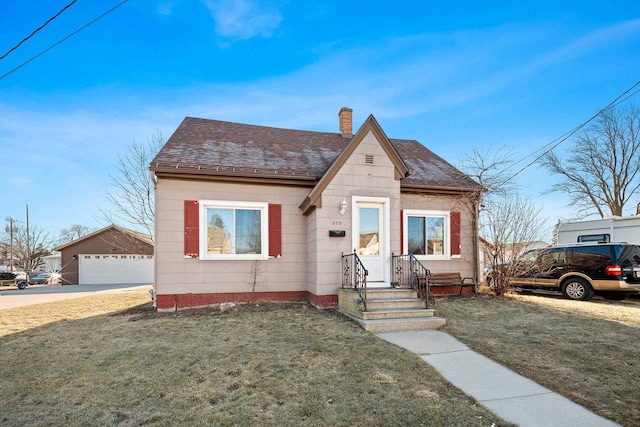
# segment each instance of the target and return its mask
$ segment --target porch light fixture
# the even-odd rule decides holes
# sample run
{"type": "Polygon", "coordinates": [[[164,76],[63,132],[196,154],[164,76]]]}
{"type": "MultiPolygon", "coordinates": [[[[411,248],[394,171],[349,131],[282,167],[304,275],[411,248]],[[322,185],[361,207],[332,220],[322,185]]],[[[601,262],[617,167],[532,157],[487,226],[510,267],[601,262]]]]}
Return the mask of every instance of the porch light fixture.
{"type": "Polygon", "coordinates": [[[346,213],[347,209],[347,204],[346,199],[342,199],[344,200],[340,203],[340,211],[339,211],[341,215],[344,215],[346,213]]]}

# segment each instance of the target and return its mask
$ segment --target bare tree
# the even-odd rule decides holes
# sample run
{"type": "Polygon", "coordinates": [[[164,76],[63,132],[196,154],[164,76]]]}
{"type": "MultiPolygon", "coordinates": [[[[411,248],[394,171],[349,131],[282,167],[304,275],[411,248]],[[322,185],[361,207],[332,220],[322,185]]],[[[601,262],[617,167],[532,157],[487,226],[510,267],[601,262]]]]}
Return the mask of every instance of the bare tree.
{"type": "Polygon", "coordinates": [[[95,231],[95,229],[82,225],[78,224],[74,224],[69,227],[61,230],[60,233],[60,237],[57,245],[60,245],[71,242],[87,235],[95,231]]]}
{"type": "Polygon", "coordinates": [[[515,275],[523,273],[517,260],[538,241],[547,230],[544,221],[540,216],[540,210],[531,199],[514,196],[512,197],[492,198],[491,204],[485,207],[482,213],[480,226],[482,234],[487,243],[488,253],[492,268],[488,277],[492,289],[497,295],[501,295],[509,286],[509,279],[515,275]]]}
{"type": "MultiPolygon", "coordinates": [[[[14,265],[19,268],[29,271],[33,270],[43,262],[43,257],[50,254],[53,242],[49,233],[41,227],[31,224],[27,233],[27,228],[19,222],[14,220],[13,223],[13,245],[12,249],[14,265]]],[[[9,231],[7,228],[0,242],[2,252],[8,252],[10,243],[9,231]]]]}
{"type": "Polygon", "coordinates": [[[510,168],[513,163],[512,157],[513,151],[503,146],[497,148],[492,145],[483,151],[473,147],[472,153],[464,157],[459,166],[466,173],[483,187],[482,198],[504,197],[517,191],[516,185],[511,181],[504,179],[509,173],[510,168]]]}
{"type": "Polygon", "coordinates": [[[632,105],[625,109],[611,109],[601,113],[589,127],[577,136],[570,151],[572,154],[564,161],[553,151],[542,158],[541,163],[550,171],[561,176],[561,181],[553,186],[550,191],[569,193],[569,205],[577,207],[576,217],[584,217],[596,212],[602,217],[608,214],[622,216],[625,206],[636,196],[640,183],[640,109],[632,105]]]}
{"type": "Polygon", "coordinates": [[[123,222],[136,229],[140,229],[153,236],[155,212],[154,187],[149,170],[150,163],[164,143],[163,135],[159,132],[144,142],[134,141],[125,154],[118,157],[117,174],[110,176],[113,190],[107,192],[107,199],[113,207],[113,211],[102,209],[103,221],[113,224],[123,222]]]}
{"type": "Polygon", "coordinates": [[[480,198],[479,206],[478,233],[484,243],[485,259],[493,269],[490,273],[491,289],[500,296],[509,286],[509,279],[516,273],[517,259],[531,246],[532,242],[539,241],[545,232],[544,220],[540,218],[540,210],[533,201],[519,196],[517,186],[506,177],[511,176],[512,152],[502,147],[495,149],[491,147],[486,151],[482,152],[476,149],[461,162],[460,168],[479,183],[485,190],[480,194],[471,194],[469,198],[480,198]]]}

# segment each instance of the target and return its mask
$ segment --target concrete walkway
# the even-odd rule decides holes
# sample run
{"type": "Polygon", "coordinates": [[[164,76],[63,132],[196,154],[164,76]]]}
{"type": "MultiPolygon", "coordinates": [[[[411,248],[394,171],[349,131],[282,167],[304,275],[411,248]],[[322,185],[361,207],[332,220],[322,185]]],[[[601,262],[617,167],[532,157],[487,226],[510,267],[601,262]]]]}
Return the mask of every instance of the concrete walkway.
{"type": "Polygon", "coordinates": [[[618,426],[618,424],[597,415],[558,394],[551,391],[487,358],[474,352],[451,336],[443,332],[435,330],[409,331],[387,332],[376,334],[380,338],[419,355],[426,362],[435,368],[445,379],[503,419],[524,427],[531,426],[582,426],[618,426]]]}

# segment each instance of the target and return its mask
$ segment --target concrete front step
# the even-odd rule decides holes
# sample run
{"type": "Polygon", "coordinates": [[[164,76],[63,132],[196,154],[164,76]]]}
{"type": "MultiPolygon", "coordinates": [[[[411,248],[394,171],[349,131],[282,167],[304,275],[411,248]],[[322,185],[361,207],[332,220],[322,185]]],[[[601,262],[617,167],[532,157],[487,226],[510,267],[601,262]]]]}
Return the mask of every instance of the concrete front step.
{"type": "Polygon", "coordinates": [[[434,316],[434,309],[416,308],[401,308],[389,309],[383,308],[385,309],[369,309],[363,312],[360,312],[353,316],[366,320],[386,319],[417,318],[425,318],[434,316]]]}
{"type": "Polygon", "coordinates": [[[446,320],[444,319],[433,316],[429,317],[393,319],[382,319],[370,320],[360,319],[345,313],[343,313],[358,323],[366,330],[374,333],[413,330],[434,330],[446,325],[446,320]]]}
{"type": "Polygon", "coordinates": [[[415,290],[411,288],[371,288],[367,290],[367,299],[392,299],[413,298],[417,298],[417,294],[415,290]]]}
{"type": "Polygon", "coordinates": [[[405,298],[383,299],[367,299],[367,311],[386,309],[390,310],[395,309],[424,309],[426,306],[424,301],[418,298],[415,297],[411,298],[405,298]]]}
{"type": "Polygon", "coordinates": [[[363,307],[358,301],[358,295],[356,291],[351,289],[340,289],[338,295],[339,311],[357,322],[366,330],[374,332],[384,332],[406,330],[421,330],[438,329],[447,322],[443,319],[434,316],[434,309],[425,309],[425,302],[417,297],[415,290],[410,289],[377,288],[367,290],[367,311],[362,311],[363,307]]]}

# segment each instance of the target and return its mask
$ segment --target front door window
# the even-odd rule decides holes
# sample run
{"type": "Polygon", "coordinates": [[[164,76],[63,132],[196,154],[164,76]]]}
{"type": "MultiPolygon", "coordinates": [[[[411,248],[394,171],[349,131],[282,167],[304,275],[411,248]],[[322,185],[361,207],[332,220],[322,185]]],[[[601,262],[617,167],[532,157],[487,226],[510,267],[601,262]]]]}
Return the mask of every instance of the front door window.
{"type": "Polygon", "coordinates": [[[359,210],[359,222],[360,226],[359,235],[359,243],[358,254],[362,256],[380,256],[380,208],[373,208],[361,207],[359,210]]]}
{"type": "Polygon", "coordinates": [[[368,283],[372,284],[374,282],[383,283],[385,279],[385,254],[387,242],[384,229],[385,214],[384,203],[359,201],[356,203],[354,235],[354,247],[357,253],[368,272],[368,283]]]}

